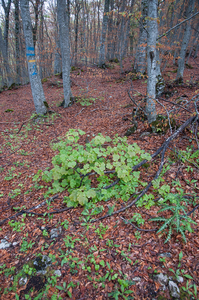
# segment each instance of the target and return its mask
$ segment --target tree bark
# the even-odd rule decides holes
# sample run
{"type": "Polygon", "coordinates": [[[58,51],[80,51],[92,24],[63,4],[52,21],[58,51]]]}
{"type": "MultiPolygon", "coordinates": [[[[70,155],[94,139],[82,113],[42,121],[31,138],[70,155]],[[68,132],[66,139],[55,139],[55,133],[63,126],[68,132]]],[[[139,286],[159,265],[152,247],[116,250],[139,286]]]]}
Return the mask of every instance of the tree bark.
{"type": "Polygon", "coordinates": [[[63,78],[64,98],[64,107],[68,107],[72,104],[71,99],[70,75],[70,54],[69,39],[68,16],[66,10],[66,4],[65,0],[57,0],[57,12],[59,25],[60,41],[61,48],[62,62],[62,74],[63,78]]]}
{"type": "Polygon", "coordinates": [[[19,2],[18,0],[14,0],[15,10],[15,49],[16,67],[16,74],[17,78],[16,79],[16,83],[19,84],[21,83],[21,73],[20,58],[20,54],[19,37],[19,6],[19,2]]]}
{"type": "MultiPolygon", "coordinates": [[[[185,61],[186,50],[190,39],[191,29],[191,20],[187,22],[186,23],[185,27],[186,26],[182,43],[180,53],[180,57],[178,60],[178,68],[177,72],[176,81],[181,82],[183,82],[183,78],[185,61]]],[[[187,18],[190,17],[193,11],[195,3],[195,0],[189,0],[187,14],[187,18]]]]}
{"type": "Polygon", "coordinates": [[[33,99],[37,115],[38,114],[45,114],[47,111],[47,105],[44,94],[42,85],[41,80],[37,72],[36,62],[35,57],[35,52],[33,40],[32,28],[30,15],[29,6],[29,1],[27,0],[21,0],[20,3],[21,11],[23,26],[24,33],[26,45],[26,53],[28,65],[29,78],[30,80],[33,99]]]}
{"type": "Polygon", "coordinates": [[[146,111],[148,122],[150,123],[156,120],[156,109],[155,105],[156,89],[156,50],[157,28],[157,0],[148,0],[148,15],[147,28],[148,32],[147,43],[147,72],[148,76],[147,85],[147,98],[146,111]]]}
{"type": "Polygon", "coordinates": [[[107,26],[108,20],[109,4],[109,0],[105,0],[104,9],[103,21],[102,26],[101,38],[100,45],[99,63],[99,67],[103,67],[105,64],[105,41],[107,26]]]}
{"type": "Polygon", "coordinates": [[[7,86],[10,87],[12,85],[13,81],[13,80],[12,76],[11,71],[8,60],[8,57],[6,53],[6,49],[2,33],[1,26],[0,28],[0,47],[3,59],[3,63],[5,71],[5,75],[7,75],[3,77],[5,77],[4,83],[7,83],[7,86]]]}
{"type": "Polygon", "coordinates": [[[134,65],[134,69],[139,73],[144,74],[144,73],[146,69],[146,53],[147,35],[147,23],[146,19],[148,11],[148,0],[142,0],[141,6],[141,10],[142,16],[140,20],[140,28],[139,39],[136,54],[136,60],[134,65]]]}

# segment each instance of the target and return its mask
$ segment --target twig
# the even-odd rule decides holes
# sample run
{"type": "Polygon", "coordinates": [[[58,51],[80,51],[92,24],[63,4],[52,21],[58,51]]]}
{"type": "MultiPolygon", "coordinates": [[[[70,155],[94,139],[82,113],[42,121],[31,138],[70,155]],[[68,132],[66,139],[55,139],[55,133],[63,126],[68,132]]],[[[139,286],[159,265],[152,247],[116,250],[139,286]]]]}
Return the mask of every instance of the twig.
{"type": "Polygon", "coordinates": [[[140,248],[146,245],[147,244],[151,243],[151,240],[148,241],[141,245],[131,245],[131,247],[136,247],[140,248]]]}
{"type": "MultiPolygon", "coordinates": [[[[50,212],[40,213],[36,213],[32,212],[30,213],[34,215],[43,216],[48,215],[55,214],[70,210],[74,208],[75,207],[68,207],[63,209],[57,210],[55,210],[50,212]]],[[[22,210],[21,213],[29,213],[25,210],[22,210]]]]}
{"type": "Polygon", "coordinates": [[[79,113],[78,112],[75,116],[79,115],[85,108],[82,108],[79,113]]]}
{"type": "Polygon", "coordinates": [[[187,212],[187,216],[191,215],[198,207],[199,209],[199,204],[195,206],[194,209],[192,209],[188,214],[187,212]]]}
{"type": "MultiPolygon", "coordinates": [[[[18,216],[23,214],[24,213],[28,213],[33,210],[36,209],[38,209],[39,208],[47,203],[47,200],[46,200],[41,203],[29,209],[25,210],[23,210],[5,219],[1,221],[0,222],[0,226],[6,222],[6,221],[14,218],[18,216]]],[[[49,200],[50,202],[54,199],[58,197],[58,195],[54,195],[53,197],[49,198],[48,202],[49,200]]]]}
{"type": "Polygon", "coordinates": [[[183,109],[190,113],[193,113],[191,111],[184,107],[179,104],[176,103],[165,99],[161,97],[158,98],[164,101],[172,104],[176,106],[178,106],[183,109]]]}
{"type": "Polygon", "coordinates": [[[125,219],[121,217],[120,217],[124,222],[130,224],[131,225],[139,231],[149,232],[153,232],[159,230],[157,229],[142,229],[138,227],[132,223],[125,219]]]}

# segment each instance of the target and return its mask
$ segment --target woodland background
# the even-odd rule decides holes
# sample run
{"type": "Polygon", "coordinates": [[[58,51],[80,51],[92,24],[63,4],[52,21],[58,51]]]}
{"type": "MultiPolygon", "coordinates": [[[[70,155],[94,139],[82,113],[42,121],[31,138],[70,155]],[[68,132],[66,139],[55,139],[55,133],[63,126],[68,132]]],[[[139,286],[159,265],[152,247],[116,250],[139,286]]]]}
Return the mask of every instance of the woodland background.
{"type": "Polygon", "coordinates": [[[198,216],[199,148],[198,135],[199,61],[198,57],[199,3],[193,0],[159,1],[154,0],[56,1],[1,0],[0,19],[0,200],[1,213],[0,222],[0,299],[97,299],[101,300],[108,299],[198,299],[199,289],[199,220],[198,216]]]}

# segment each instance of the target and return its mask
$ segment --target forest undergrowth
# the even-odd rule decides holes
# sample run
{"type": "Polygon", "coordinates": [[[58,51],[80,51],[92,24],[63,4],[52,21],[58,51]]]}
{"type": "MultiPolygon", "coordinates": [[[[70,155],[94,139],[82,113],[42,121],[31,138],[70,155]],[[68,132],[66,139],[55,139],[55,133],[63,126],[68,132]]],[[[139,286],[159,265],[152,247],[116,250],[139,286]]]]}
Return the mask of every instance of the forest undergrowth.
{"type": "Polygon", "coordinates": [[[169,299],[173,299],[167,287],[165,290],[155,275],[162,273],[173,278],[179,288],[180,299],[199,299],[199,221],[198,214],[199,202],[199,160],[197,119],[193,124],[196,113],[194,102],[199,92],[199,62],[191,60],[185,71],[184,83],[179,85],[174,82],[177,67],[173,66],[166,68],[163,75],[166,85],[165,91],[156,104],[158,115],[163,116],[155,131],[148,124],[140,110],[136,110],[135,103],[143,108],[146,94],[146,78],[136,80],[136,75],[132,73],[132,62],[130,57],[124,61],[124,73],[120,75],[119,64],[111,62],[106,69],[81,66],[72,69],[71,74],[73,105],[68,108],[59,107],[63,99],[62,79],[56,76],[43,80],[44,93],[49,106],[49,114],[38,118],[35,114],[30,85],[13,88],[0,93],[0,162],[0,184],[1,226],[0,233],[1,245],[6,243],[10,245],[0,251],[0,299],[169,299]],[[43,259],[46,264],[45,272],[41,272],[44,265],[43,259]],[[191,118],[190,124],[182,125],[191,118]],[[127,130],[136,125],[131,133],[127,130]],[[167,118],[169,111],[169,123],[167,118]]]}

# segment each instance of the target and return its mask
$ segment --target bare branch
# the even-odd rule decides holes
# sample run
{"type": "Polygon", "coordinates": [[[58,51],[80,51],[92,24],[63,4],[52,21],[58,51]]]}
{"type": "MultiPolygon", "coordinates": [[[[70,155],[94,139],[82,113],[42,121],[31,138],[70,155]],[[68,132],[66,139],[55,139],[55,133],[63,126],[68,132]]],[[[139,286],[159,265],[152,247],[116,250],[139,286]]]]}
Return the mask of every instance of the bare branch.
{"type": "Polygon", "coordinates": [[[170,29],[166,32],[158,37],[157,40],[158,40],[167,35],[174,29],[177,27],[178,27],[187,21],[193,18],[197,15],[199,14],[199,12],[196,12],[195,14],[188,18],[184,20],[170,29]]]}

